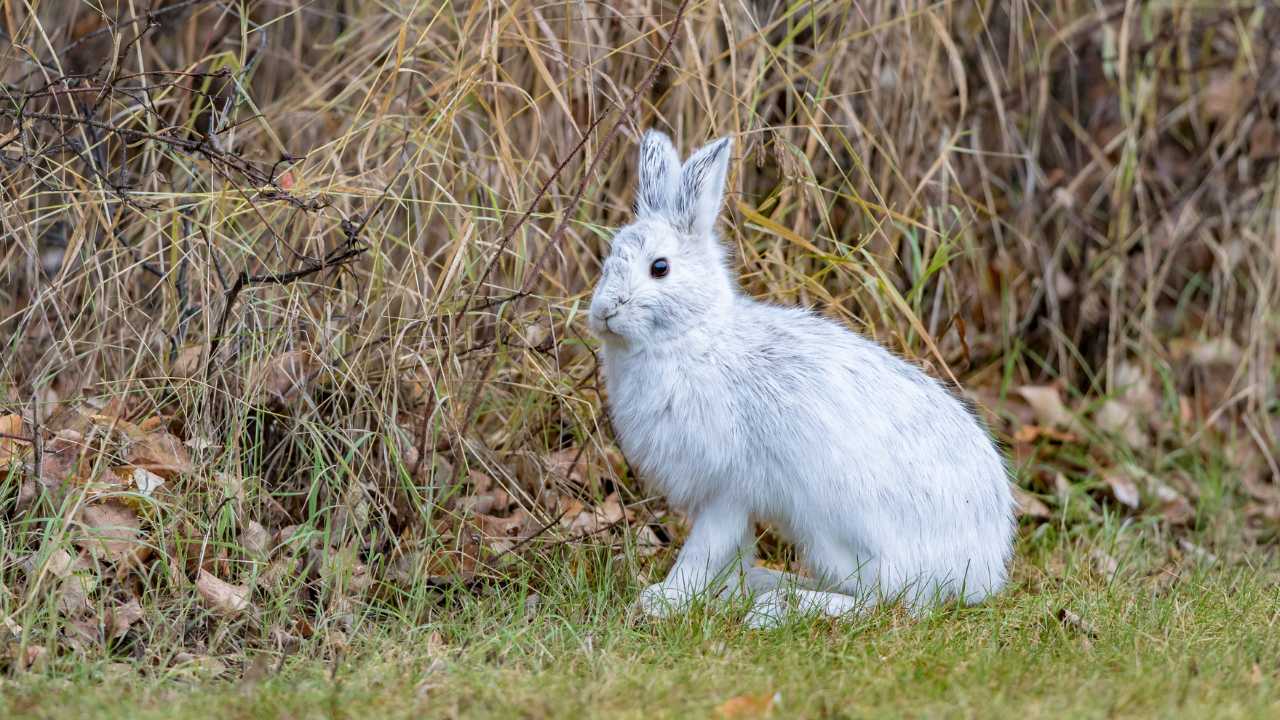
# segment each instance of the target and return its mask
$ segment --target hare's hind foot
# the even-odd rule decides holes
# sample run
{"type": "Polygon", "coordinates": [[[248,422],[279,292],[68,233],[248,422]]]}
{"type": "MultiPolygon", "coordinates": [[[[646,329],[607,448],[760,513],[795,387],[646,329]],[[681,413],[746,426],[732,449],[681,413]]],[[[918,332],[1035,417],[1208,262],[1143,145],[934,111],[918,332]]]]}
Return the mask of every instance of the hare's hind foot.
{"type": "Polygon", "coordinates": [[[861,598],[837,592],[822,591],[793,587],[781,587],[761,593],[755,597],[744,621],[748,627],[761,629],[777,627],[791,618],[820,615],[836,618],[863,613],[870,605],[861,598]]]}

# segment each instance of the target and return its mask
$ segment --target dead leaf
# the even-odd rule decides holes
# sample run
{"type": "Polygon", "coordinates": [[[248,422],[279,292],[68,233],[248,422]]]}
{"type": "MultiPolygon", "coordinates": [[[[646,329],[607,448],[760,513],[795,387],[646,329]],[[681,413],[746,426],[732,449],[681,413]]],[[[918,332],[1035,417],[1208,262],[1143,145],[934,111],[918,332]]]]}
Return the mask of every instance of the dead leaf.
{"type": "Polygon", "coordinates": [[[272,535],[266,528],[257,522],[250,520],[246,524],[239,537],[240,545],[252,555],[260,559],[266,559],[270,555],[272,535]]]}
{"type": "Polygon", "coordinates": [[[1101,429],[1118,436],[1129,446],[1135,448],[1142,448],[1148,446],[1148,436],[1140,425],[1138,416],[1130,406],[1117,400],[1106,400],[1094,415],[1094,420],[1101,429]]]}
{"type": "Polygon", "coordinates": [[[1255,89],[1253,79],[1230,70],[1220,70],[1214,72],[1211,80],[1201,95],[1203,115],[1209,120],[1228,120],[1238,112],[1246,98],[1252,97],[1255,89]]]}
{"type": "Polygon", "coordinates": [[[502,487],[495,487],[487,492],[478,492],[474,494],[461,497],[456,501],[456,507],[461,512],[477,515],[505,512],[511,506],[511,497],[502,487]]]}
{"type": "Polygon", "coordinates": [[[1218,559],[1216,555],[1201,546],[1194,543],[1184,538],[1180,538],[1178,542],[1179,548],[1188,555],[1205,564],[1212,564],[1216,563],[1218,559]]]}
{"type": "Polygon", "coordinates": [[[1264,118],[1254,123],[1249,135],[1249,158],[1256,161],[1275,156],[1280,150],[1280,137],[1273,125],[1268,119],[1264,118]]]}
{"type": "Polygon", "coordinates": [[[23,454],[29,445],[17,438],[24,437],[24,425],[21,417],[17,415],[0,416],[0,469],[4,468],[23,454]]]}
{"type": "Polygon", "coordinates": [[[117,607],[109,609],[106,616],[106,626],[109,639],[114,640],[123,636],[136,623],[143,618],[144,612],[137,599],[133,599],[117,607]]]}
{"type": "Polygon", "coordinates": [[[77,544],[97,557],[113,561],[122,557],[137,545],[141,529],[141,523],[136,511],[119,501],[113,499],[89,504],[82,508],[77,519],[85,534],[77,539],[77,544]]]}
{"type": "Polygon", "coordinates": [[[191,473],[195,470],[187,449],[178,438],[165,431],[145,434],[138,440],[131,444],[127,460],[130,465],[147,470],[167,480],[172,480],[178,475],[191,473]]]}
{"type": "Polygon", "coordinates": [[[1118,570],[1119,566],[1118,560],[1109,554],[1099,549],[1095,549],[1090,552],[1089,556],[1095,570],[1101,575],[1108,578],[1113,577],[1118,570]]]}
{"type": "Polygon", "coordinates": [[[101,646],[103,641],[101,634],[102,629],[95,618],[70,619],[63,627],[63,637],[69,645],[82,652],[101,646]]]}
{"type": "Polygon", "coordinates": [[[41,645],[28,645],[25,649],[19,653],[16,659],[17,669],[21,671],[29,670],[37,667],[42,664],[48,654],[47,649],[41,645]]]}
{"type": "Polygon", "coordinates": [[[1136,483],[1128,476],[1118,471],[1110,471],[1103,474],[1103,479],[1109,488],[1114,499],[1125,506],[1136,509],[1140,506],[1140,494],[1136,483]]]}
{"type": "Polygon", "coordinates": [[[266,653],[257,653],[253,657],[246,665],[243,671],[240,679],[241,683],[247,686],[252,686],[257,684],[269,677],[272,673],[273,667],[272,656],[266,653]]]}
{"type": "Polygon", "coordinates": [[[173,669],[182,674],[188,674],[200,677],[215,677],[227,672],[226,664],[214,657],[186,652],[179,652],[173,658],[173,669]]]}
{"type": "Polygon", "coordinates": [[[1115,373],[1114,382],[1116,389],[1119,394],[1117,399],[1124,404],[1131,410],[1142,415],[1148,415],[1156,411],[1159,403],[1159,399],[1145,373],[1139,365],[1126,360],[1120,362],[1115,373]]]}
{"type": "Polygon", "coordinates": [[[162,486],[165,482],[163,478],[151,471],[141,467],[135,467],[130,476],[130,482],[136,489],[138,493],[146,497],[150,497],[156,489],[162,486]]]}
{"type": "Polygon", "coordinates": [[[318,360],[307,350],[296,350],[283,353],[272,358],[253,375],[250,383],[252,390],[251,397],[256,404],[267,402],[287,403],[295,396],[302,392],[319,365],[318,360]]]}
{"type": "Polygon", "coordinates": [[[780,693],[764,693],[762,694],[745,694],[728,699],[715,708],[715,715],[726,720],[769,717],[772,713],[774,707],[780,700],[780,693]]]}
{"type": "Polygon", "coordinates": [[[1040,425],[1055,428],[1074,428],[1077,422],[1075,416],[1068,410],[1061,397],[1061,392],[1056,386],[1048,385],[1040,386],[1022,386],[1016,390],[1024,399],[1032,409],[1040,425]]]}
{"type": "Polygon", "coordinates": [[[1036,496],[1016,486],[1011,487],[1017,505],[1017,514],[1021,517],[1028,517],[1038,519],[1049,519],[1052,514],[1048,506],[1036,496]]]}
{"type": "Polygon", "coordinates": [[[1193,365],[1204,367],[1222,365],[1231,366],[1238,365],[1243,357],[1243,352],[1238,344],[1229,336],[1220,336],[1209,339],[1178,338],[1170,342],[1170,351],[1175,360],[1189,362],[1193,365]]]}
{"type": "Polygon", "coordinates": [[[57,602],[59,610],[62,614],[71,617],[78,615],[88,607],[88,598],[98,586],[98,579],[91,571],[82,569],[71,573],[62,578],[59,584],[57,594],[57,602]]]}
{"type": "Polygon", "coordinates": [[[604,501],[599,507],[597,511],[600,515],[602,521],[607,525],[611,525],[619,523],[625,518],[629,518],[630,516],[617,491],[607,496],[604,501]]]}
{"type": "Polygon", "coordinates": [[[203,569],[199,569],[195,586],[198,593],[208,608],[224,615],[233,616],[241,614],[248,609],[250,591],[248,587],[235,585],[225,582],[203,569]]]}
{"type": "Polygon", "coordinates": [[[586,473],[586,457],[579,447],[571,447],[551,453],[546,459],[546,470],[557,479],[562,481],[566,480],[573,485],[580,487],[586,487],[588,480],[586,473]]]}
{"type": "Polygon", "coordinates": [[[1039,425],[1032,424],[1020,426],[1014,435],[1015,442],[1030,444],[1042,438],[1052,441],[1063,443],[1071,443],[1078,442],[1078,438],[1075,434],[1039,425]]]}
{"type": "Polygon", "coordinates": [[[190,379],[196,377],[202,370],[204,366],[203,359],[204,345],[190,345],[179,351],[170,370],[170,375],[177,378],[190,379]]]}
{"type": "Polygon", "coordinates": [[[654,530],[649,525],[644,525],[637,528],[635,540],[636,552],[642,557],[650,557],[662,550],[664,544],[654,530]]]}
{"type": "Polygon", "coordinates": [[[1186,497],[1175,489],[1163,483],[1153,480],[1153,493],[1159,505],[1160,514],[1166,522],[1175,525],[1185,525],[1191,523],[1195,517],[1195,510],[1186,497]]]}
{"type": "Polygon", "coordinates": [[[81,433],[71,429],[63,429],[58,431],[45,445],[38,473],[39,482],[48,491],[59,497],[65,485],[72,482],[83,482],[86,474],[91,471],[92,462],[83,461],[87,446],[81,433]]]}

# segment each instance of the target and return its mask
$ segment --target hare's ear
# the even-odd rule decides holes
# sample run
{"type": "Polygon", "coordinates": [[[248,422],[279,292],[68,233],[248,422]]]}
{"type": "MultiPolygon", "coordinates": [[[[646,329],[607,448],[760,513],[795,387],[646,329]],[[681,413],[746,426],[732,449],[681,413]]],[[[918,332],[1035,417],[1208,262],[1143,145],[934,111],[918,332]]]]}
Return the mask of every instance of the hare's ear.
{"type": "Polygon", "coordinates": [[[699,236],[709,234],[716,224],[723,200],[732,144],[731,138],[725,137],[709,143],[700,149],[685,162],[682,168],[678,198],[678,215],[689,232],[699,236]]]}
{"type": "Polygon", "coordinates": [[[660,131],[650,129],[644,133],[639,153],[638,184],[635,200],[635,213],[637,217],[655,216],[668,217],[673,213],[680,175],[679,157],[669,137],[660,131]]]}

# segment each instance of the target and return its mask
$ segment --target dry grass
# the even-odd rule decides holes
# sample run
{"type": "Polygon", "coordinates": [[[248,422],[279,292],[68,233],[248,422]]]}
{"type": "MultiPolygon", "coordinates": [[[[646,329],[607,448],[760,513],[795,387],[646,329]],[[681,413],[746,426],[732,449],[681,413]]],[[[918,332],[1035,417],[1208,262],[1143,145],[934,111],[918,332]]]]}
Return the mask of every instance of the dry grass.
{"type": "Polygon", "coordinates": [[[12,416],[0,430],[0,609],[17,645],[11,667],[65,650],[126,656],[164,667],[176,658],[254,646],[289,651],[311,637],[330,649],[371,621],[418,622],[441,612],[440,599],[555,560],[567,545],[606,545],[645,557],[680,527],[645,496],[611,443],[582,312],[611,228],[628,218],[634,139],[645,126],[665,127],[687,147],[723,133],[738,138],[725,238],[738,252],[748,293],[816,307],[966,386],[1012,448],[1032,519],[1087,526],[1115,510],[1157,525],[1172,543],[1191,528],[1268,549],[1280,518],[1276,352],[1280,349],[1280,222],[1277,217],[1280,12],[1266,2],[913,1],[528,3],[294,0],[139,2],[27,3],[0,1],[0,205],[0,416],[12,416]],[[135,483],[135,467],[166,481],[157,491],[135,483]]]}

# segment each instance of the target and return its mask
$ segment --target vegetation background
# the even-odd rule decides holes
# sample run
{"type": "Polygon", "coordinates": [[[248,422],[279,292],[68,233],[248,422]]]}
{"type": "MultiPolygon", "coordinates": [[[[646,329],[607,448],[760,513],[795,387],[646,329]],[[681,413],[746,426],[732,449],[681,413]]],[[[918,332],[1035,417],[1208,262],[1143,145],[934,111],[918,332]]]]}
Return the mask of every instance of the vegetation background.
{"type": "MultiPolygon", "coordinates": [[[[746,293],[818,309],[963,387],[1008,449],[1024,516],[1014,595],[1047,592],[1046,577],[1104,587],[1129,567],[1123,538],[1141,537],[1142,558],[1128,580],[1160,584],[1201,562],[1269,579],[1280,525],[1280,215],[1280,7],[1266,1],[937,0],[530,1],[436,0],[0,0],[0,656],[13,677],[124,673],[262,677],[296,656],[328,664],[330,681],[361,639],[400,628],[430,657],[484,632],[505,642],[463,652],[477,669],[511,646],[582,647],[582,637],[532,640],[493,631],[543,603],[571,615],[576,605],[618,608],[608,621],[625,628],[638,574],[658,577],[683,527],[639,482],[612,443],[584,308],[612,229],[628,220],[638,133],[664,128],[687,150],[720,134],[736,138],[723,239],[734,249],[746,293]]],[[[1228,632],[1214,635],[1253,688],[1274,688],[1275,596],[1258,590],[1257,647],[1228,632]]],[[[1027,626],[1095,640],[1099,623],[1049,598],[1020,607],[1027,626]]],[[[786,564],[790,553],[766,533],[767,562],[786,564]]],[[[768,692],[735,711],[768,710],[768,692]]],[[[760,645],[743,657],[789,656],[760,645]]],[[[1254,598],[1230,580],[1221,592],[1254,598]]],[[[1147,627],[1119,613],[1117,626],[1147,627]]]]}

